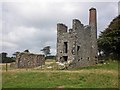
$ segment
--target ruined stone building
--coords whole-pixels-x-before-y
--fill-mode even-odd
[[[43,65],[45,64],[45,56],[40,54],[36,54],[24,52],[20,52],[22,53],[17,53],[16,56],[16,60],[15,64],[17,68],[31,68]]]
[[[57,61],[60,62],[69,62],[69,61],[71,62],[69,66],[72,67],[78,67],[94,65],[98,62],[97,57],[98,57],[97,54],[97,25],[96,14],[96,10],[95,8],[91,8],[89,11],[89,25],[84,26],[78,19],[73,19],[72,25],[72,29],[70,29],[68,30],[67,26],[65,24],[59,23],[57,25]]]

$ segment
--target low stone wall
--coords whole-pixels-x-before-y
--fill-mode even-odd
[[[31,68],[43,65],[45,64],[45,56],[40,54],[24,53],[26,52],[22,53],[18,53],[16,56],[16,67],[19,68]]]

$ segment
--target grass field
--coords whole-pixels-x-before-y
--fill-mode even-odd
[[[68,70],[49,70],[31,69],[27,69],[29,70],[23,69],[8,69],[7,73],[5,70],[5,66],[3,66],[2,77],[2,87],[5,88],[117,88],[118,86],[118,66],[117,62],[108,62],[110,63],[103,64],[99,64],[95,66],[86,67],[74,69]],[[51,65],[50,61],[47,63],[50,63]]]

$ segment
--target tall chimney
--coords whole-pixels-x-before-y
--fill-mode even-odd
[[[92,44],[91,49],[91,60],[94,60],[96,64],[98,62],[98,58],[96,57],[98,57],[97,52],[97,22],[96,15],[97,17],[96,10],[95,8],[91,8],[89,11],[89,24],[91,27],[91,46]]]

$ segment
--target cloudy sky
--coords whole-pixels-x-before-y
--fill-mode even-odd
[[[97,26],[98,32],[98,36],[100,33],[100,31],[104,30],[109,25],[110,21],[118,15],[118,3],[116,2],[77,2],[71,1],[73,2],[4,2],[0,3],[0,12],[2,12],[2,15],[0,15],[0,25],[2,24],[0,31],[0,48],[2,48],[0,52],[4,52],[3,51],[8,53],[8,55],[12,55],[14,52],[19,51],[25,51],[23,50],[28,49],[33,53],[41,53],[40,51],[43,47],[48,45],[51,46],[51,52],[52,54],[56,54],[56,24],[58,23],[62,23],[66,24],[70,29],[72,25],[72,19],[78,18],[84,25],[87,25],[88,24],[89,10],[91,7],[95,7],[97,10],[97,14],[98,28]]]

